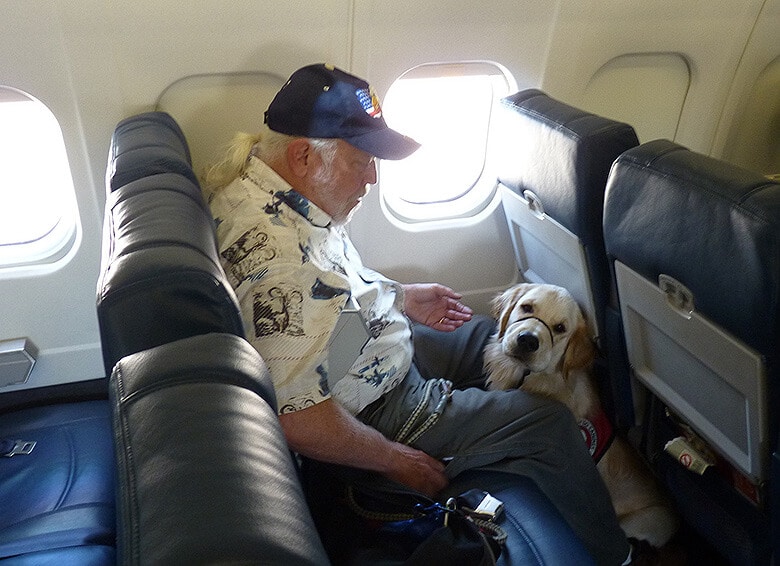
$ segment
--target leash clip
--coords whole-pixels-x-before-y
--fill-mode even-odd
[[[448,525],[449,517],[450,513],[456,510],[457,506],[456,498],[450,497],[447,501],[444,510],[445,511],[444,516],[444,526],[447,527]]]

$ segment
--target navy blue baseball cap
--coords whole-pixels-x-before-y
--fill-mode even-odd
[[[380,159],[396,160],[406,158],[421,146],[415,141],[388,127],[382,115],[379,99],[367,82],[330,65],[317,64],[304,67],[294,72],[272,101],[265,113],[265,122],[270,129],[283,134],[313,138],[338,138]]]

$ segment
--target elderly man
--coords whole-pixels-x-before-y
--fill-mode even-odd
[[[212,169],[204,185],[215,220],[223,265],[239,299],[248,338],[269,366],[279,405],[279,419],[291,449],[309,458],[372,471],[431,496],[447,486],[448,478],[471,468],[492,469],[531,477],[557,506],[600,564],[620,565],[631,551],[618,524],[605,488],[583,444],[574,420],[563,406],[518,392],[487,392],[477,388],[451,389],[480,374],[480,353],[492,329],[492,321],[473,315],[453,290],[438,284],[401,285],[365,267],[343,228],[376,179],[376,159],[402,159],[416,150],[419,144],[386,126],[376,94],[365,81],[328,65],[310,65],[295,72],[277,94],[266,112],[267,133],[239,137],[224,161]],[[368,327],[369,339],[345,376],[329,374],[328,345],[343,308],[355,299]],[[416,360],[427,366],[456,368],[452,375],[421,376]],[[411,321],[422,326],[419,341],[426,351],[415,352]]]

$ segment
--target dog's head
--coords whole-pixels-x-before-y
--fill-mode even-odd
[[[560,371],[565,377],[571,370],[586,368],[592,361],[596,350],[589,337],[585,320],[577,303],[566,289],[553,285],[523,283],[510,288],[492,301],[493,313],[498,322],[498,328],[494,338],[500,345],[502,354],[513,359],[529,373]]]

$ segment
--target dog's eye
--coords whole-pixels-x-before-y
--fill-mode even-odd
[[[556,334],[560,334],[566,332],[566,326],[564,323],[560,323],[553,326],[553,330]]]
[[[525,313],[532,313],[533,311],[533,306],[530,304],[526,303],[521,305],[521,310]]]

